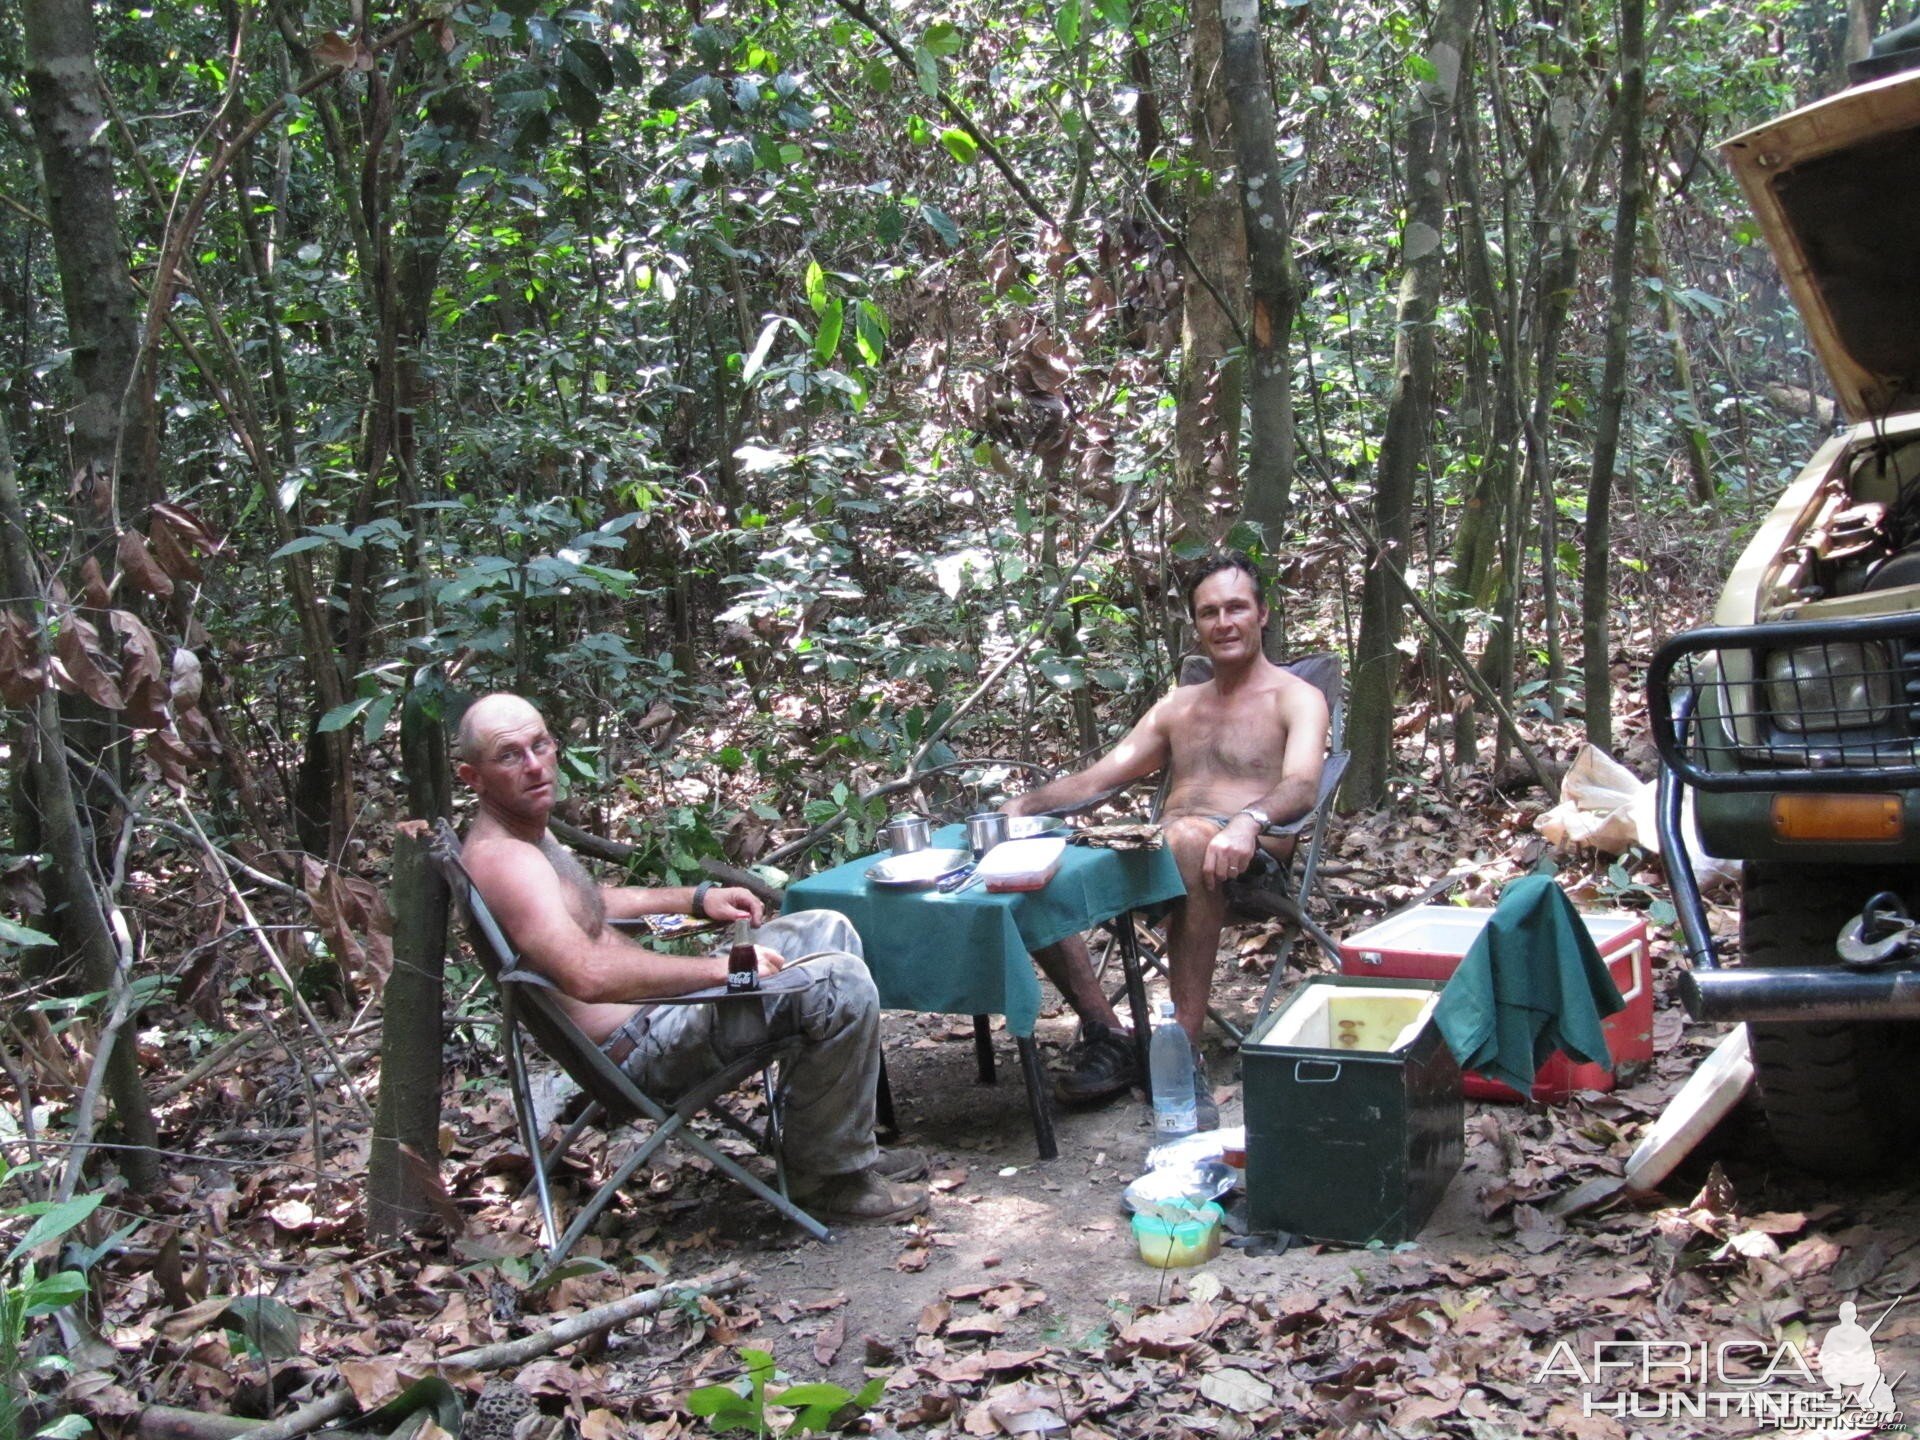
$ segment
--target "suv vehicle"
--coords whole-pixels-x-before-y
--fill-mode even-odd
[[[1823,444],[1773,508],[1731,572],[1708,627],[1679,635],[1659,649],[1649,673],[1650,704],[1661,761],[1660,831],[1691,969],[1680,978],[1683,999],[1696,1019],[1749,1021],[1762,1102],[1781,1149],[1805,1167],[1837,1172],[1869,1170],[1903,1155],[1920,1114],[1920,934],[1905,917],[1920,906],[1920,70],[1908,70],[1859,85],[1735,137],[1721,147],[1744,189],[1850,426]],[[1745,863],[1739,964],[1723,965],[1714,950],[1680,819],[1685,792],[1693,792],[1698,842],[1709,854]]]

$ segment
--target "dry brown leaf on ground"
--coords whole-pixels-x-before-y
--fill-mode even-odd
[[[1224,1366],[1201,1376],[1198,1387],[1200,1395],[1215,1404],[1242,1415],[1252,1416],[1262,1414],[1274,1406],[1277,1396],[1274,1387],[1251,1371],[1231,1366]]]
[[[815,1337],[811,1350],[815,1361],[823,1367],[832,1366],[845,1339],[845,1315],[834,1315]]]

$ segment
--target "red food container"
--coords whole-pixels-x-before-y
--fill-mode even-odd
[[[1647,929],[1644,917],[1629,911],[1581,912],[1595,944],[1626,1004],[1624,1009],[1602,1021],[1614,1070],[1592,1063],[1577,1063],[1560,1051],[1549,1057],[1536,1075],[1532,1098],[1545,1102],[1559,1101],[1580,1090],[1609,1091],[1625,1076],[1629,1080],[1652,1059],[1653,1001]],[[1416,907],[1341,942],[1342,973],[1359,976],[1448,980],[1477,939],[1492,913],[1491,909],[1428,905]],[[1481,1099],[1516,1101],[1522,1097],[1506,1085],[1466,1071],[1461,1085],[1466,1095]]]

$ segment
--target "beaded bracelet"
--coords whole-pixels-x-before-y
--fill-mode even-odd
[[[693,888],[690,914],[697,919],[709,918],[705,911],[705,903],[708,893],[715,887],[713,881],[708,880],[700,882]]]

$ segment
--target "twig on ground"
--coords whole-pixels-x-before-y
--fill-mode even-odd
[[[752,1277],[730,1265],[680,1284],[659,1285],[567,1318],[543,1331],[514,1340],[470,1349],[423,1364],[422,1369],[445,1367],[485,1372],[522,1365],[558,1349],[685,1300],[730,1294],[744,1288]],[[246,1440],[293,1440],[356,1412],[358,1406],[350,1387],[344,1386],[276,1421],[259,1424],[248,1429],[188,1436],[190,1440],[231,1440],[243,1434]]]

